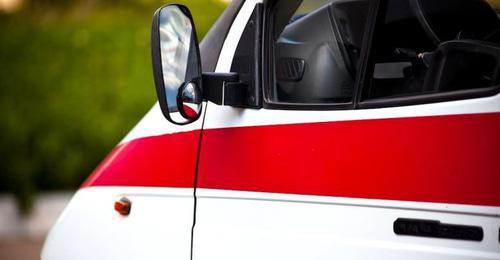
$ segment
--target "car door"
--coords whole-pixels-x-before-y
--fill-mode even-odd
[[[255,23],[253,14],[260,5],[263,14],[262,62],[257,64],[262,70],[263,107],[259,109],[237,108],[208,103],[201,146],[196,192],[196,222],[193,240],[193,259],[442,259],[496,259],[500,257],[499,237],[500,219],[500,168],[496,161],[500,144],[500,98],[496,80],[485,85],[482,79],[487,70],[471,73],[475,58],[464,58],[467,69],[459,73],[447,70],[448,76],[469,80],[458,90],[432,73],[435,67],[444,62],[458,62],[443,54],[443,58],[428,59],[428,54],[442,55],[442,46],[455,39],[433,43],[411,1],[305,1],[247,1],[241,9],[229,33],[217,67],[218,72],[233,72],[234,64],[240,62],[236,41],[244,39],[245,29]],[[448,2],[449,10],[460,10],[460,14],[469,13],[468,1]],[[450,12],[448,19],[458,16]]]

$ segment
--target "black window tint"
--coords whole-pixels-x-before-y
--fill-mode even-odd
[[[302,3],[293,16],[286,18],[289,22],[279,31],[274,31],[272,35],[276,35],[273,40],[274,82],[267,94],[270,102],[279,103],[317,104],[347,103],[352,102],[359,58],[368,13],[369,1],[365,0],[345,0],[329,1],[325,5],[323,0],[319,1],[307,0]],[[296,1],[289,1],[290,5],[296,4]],[[283,17],[275,17],[274,21],[281,19]],[[281,27],[274,25],[275,30]],[[304,14],[304,10],[310,11]]]
[[[488,88],[493,88],[500,83],[500,21],[495,6],[484,0],[388,0],[382,2],[382,18],[376,28],[372,50],[372,60],[370,70],[371,79],[363,92],[363,100],[373,99],[406,97],[447,93],[452,94],[462,91],[481,90]]]

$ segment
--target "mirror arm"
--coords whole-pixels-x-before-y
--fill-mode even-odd
[[[249,107],[246,103],[247,89],[247,85],[239,81],[239,74],[234,72],[226,73],[204,72],[202,75],[203,95],[205,100],[207,100],[219,105],[222,105],[238,107]]]

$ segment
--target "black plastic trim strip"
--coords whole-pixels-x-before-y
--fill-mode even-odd
[[[262,28],[262,4],[257,3],[249,19],[241,36],[235,52],[231,67],[231,72],[237,72],[239,75],[241,84],[236,87],[233,84],[231,88],[238,92],[236,96],[233,98],[239,102],[232,104],[238,107],[258,109],[262,107],[261,86],[261,50]]]
[[[204,72],[202,75],[202,79],[204,87],[204,94],[203,92],[204,99],[212,102],[218,105],[224,105],[224,89],[226,84],[230,82],[239,82],[239,77],[238,73],[231,72],[229,73]]]
[[[374,0],[374,3],[370,7],[368,24],[364,35],[364,39],[362,47],[362,51],[359,59],[361,64],[359,66],[358,73],[356,78],[356,82],[354,96],[354,104],[355,108],[359,108],[359,103],[362,98],[364,89],[368,86],[367,80],[371,80],[368,78],[369,70],[373,68],[374,64],[371,58],[373,49],[372,47],[376,37],[375,32],[376,32],[380,22],[384,20],[385,13],[380,10],[383,0]]]
[[[392,97],[377,99],[370,99],[362,102],[358,104],[358,108],[365,109],[375,108],[392,107],[402,106],[417,105],[441,102],[464,100],[493,96],[500,93],[500,86],[493,86],[495,87],[490,87],[446,92],[427,94],[408,96]]]

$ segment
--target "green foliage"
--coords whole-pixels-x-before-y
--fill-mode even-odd
[[[81,2],[63,11],[52,12],[48,9],[41,11],[26,10],[14,15],[0,18],[0,150],[0,191],[11,191],[18,195],[22,209],[29,210],[32,192],[42,189],[72,189],[77,187],[105,156],[147,111],[156,100],[152,78],[149,43],[151,20],[154,10],[164,3],[154,0],[142,0],[136,1],[117,0],[104,3]],[[190,0],[185,2],[192,11],[199,34],[204,35],[225,6],[218,1]]]

